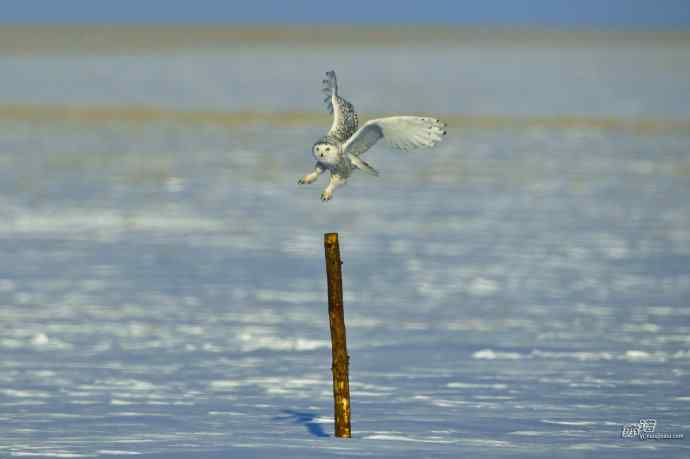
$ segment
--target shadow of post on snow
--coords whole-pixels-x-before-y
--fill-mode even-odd
[[[295,423],[304,425],[310,434],[317,437],[330,437],[323,429],[321,424],[315,420],[319,416],[315,413],[285,409],[281,411],[287,415],[287,416],[276,418],[277,419],[292,419]]]

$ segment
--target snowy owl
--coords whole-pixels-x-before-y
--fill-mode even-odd
[[[441,141],[446,133],[444,124],[435,118],[412,116],[396,116],[370,120],[358,129],[358,117],[353,105],[338,95],[337,77],[334,71],[328,71],[324,83],[323,91],[326,96],[324,100],[329,111],[333,116],[332,126],[326,135],[318,140],[312,147],[312,153],[317,162],[313,171],[300,179],[299,184],[313,183],[326,170],[330,171],[330,182],[321,195],[321,200],[326,201],[331,199],[336,188],[345,184],[355,168],[377,177],[378,172],[360,157],[381,138],[390,146],[404,150],[421,147],[433,147]]]

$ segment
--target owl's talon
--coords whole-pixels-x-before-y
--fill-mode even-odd
[[[309,174],[299,179],[297,183],[301,185],[308,184],[310,184],[314,182],[318,179],[318,174]]]
[[[325,202],[329,201],[332,197],[332,193],[328,193],[324,191],[324,192],[321,193],[321,199],[324,203]]]

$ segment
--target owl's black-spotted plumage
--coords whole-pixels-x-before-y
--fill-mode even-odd
[[[338,95],[338,90],[337,79],[334,71],[330,71],[326,73],[327,78],[323,80],[323,91],[326,95],[324,101],[330,114],[334,114],[333,123],[327,135],[330,138],[337,139],[341,144],[348,139],[355,133],[358,127],[358,117],[353,104]]]
[[[336,138],[342,142],[344,142],[354,134],[358,128],[358,116],[352,104],[339,96],[335,96],[336,102],[333,107],[339,112],[334,117],[334,123],[329,131],[328,135]]]

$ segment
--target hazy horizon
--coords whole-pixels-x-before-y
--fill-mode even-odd
[[[385,25],[402,24],[503,26],[587,28],[690,29],[690,11],[686,2],[679,0],[663,0],[654,2],[642,0],[611,0],[603,2],[594,0],[581,0],[577,2],[562,0],[503,1],[499,0],[488,0],[481,2],[440,0],[420,8],[419,3],[407,3],[390,0],[375,2],[349,1],[346,9],[335,4],[331,9],[316,0],[304,0],[287,3],[263,0],[238,4],[212,0],[191,3],[154,0],[143,3],[126,0],[114,3],[96,3],[78,0],[49,3],[31,0],[4,5],[0,24],[196,24],[200,25],[243,24],[319,25],[334,24]]]

